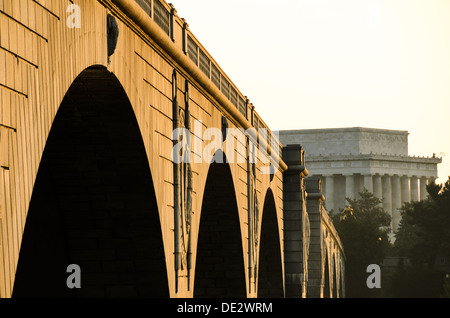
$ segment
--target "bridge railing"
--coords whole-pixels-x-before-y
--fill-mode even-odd
[[[323,206],[321,208],[321,219],[322,225],[327,233],[332,242],[329,242],[327,249],[329,249],[330,257],[335,257],[335,259],[330,261],[335,263],[333,268],[329,268],[329,273],[334,277],[332,281],[329,278],[329,293],[330,297],[345,297],[345,259],[346,259],[343,246],[338,234],[327,212]]]
[[[190,30],[187,22],[178,16],[176,10],[172,4],[167,3],[163,0],[134,0],[156,23],[189,58],[198,67],[247,120],[252,123],[252,126],[258,131],[259,128],[265,128],[260,137],[266,141],[268,145],[277,144],[276,150],[270,147],[268,148],[282,160],[282,145],[261,118],[256,112],[253,105],[245,95],[241,93],[236,86]]]
[[[305,180],[307,196],[307,211],[310,219],[311,235],[310,246],[308,260],[308,293],[309,297],[345,297],[345,257],[344,248],[337,231],[323,204],[325,197],[322,192],[322,181],[320,177],[314,176],[310,176]]]
[[[321,208],[321,220],[323,225],[325,225],[328,231],[331,235],[338,246],[341,253],[341,255],[345,256],[344,251],[343,245],[335,228],[330,217],[329,217],[328,213],[322,205]]]

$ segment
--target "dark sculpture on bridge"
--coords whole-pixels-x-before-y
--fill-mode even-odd
[[[248,178],[248,215],[249,247],[248,245],[249,253],[249,283],[250,289],[254,288],[256,291],[256,278],[258,275],[258,266],[257,266],[259,243],[258,239],[259,237],[259,230],[258,230],[260,215],[259,203],[256,188],[256,178],[255,151],[255,146],[249,139],[247,148],[248,152],[247,168]]]
[[[114,16],[113,16],[109,14],[107,17],[107,37],[108,57],[109,57],[113,55],[115,51],[119,34],[119,30],[117,22]]]
[[[177,278],[179,271],[187,271],[188,281],[190,277],[191,263],[191,227],[192,205],[193,180],[191,162],[191,148],[189,136],[183,135],[184,140],[174,139],[174,145],[180,142],[184,144],[181,151],[183,151],[181,162],[174,162],[174,196],[175,246],[175,267]],[[174,70],[173,77],[173,88],[172,92],[173,96],[173,129],[186,128],[190,133],[189,91],[189,83],[186,79],[185,86],[185,109],[180,108],[178,104],[177,93],[177,74]]]

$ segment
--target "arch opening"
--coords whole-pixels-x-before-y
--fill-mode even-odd
[[[332,298],[332,294],[330,292],[330,275],[329,268],[330,264],[329,261],[328,252],[329,251],[325,250],[326,256],[325,255],[324,274],[324,279],[323,294],[323,298]],[[328,248],[327,246],[326,249]]]
[[[280,298],[284,297],[282,263],[280,239],[275,201],[271,189],[268,189],[264,202],[261,230],[260,244],[259,261],[258,286],[258,297],[263,298]]]
[[[74,81],[63,100],[53,122],[41,160],[30,203],[20,251],[13,293],[13,297],[168,297],[169,293],[160,223],[155,192],[146,152],[138,124],[131,105],[125,92],[117,78],[102,67],[91,67],[82,72]],[[66,281],[70,274],[65,271],[70,264],[79,264],[81,288],[68,289]]]
[[[209,168],[202,205],[197,251],[194,290],[194,297],[222,297],[245,298],[246,294],[245,271],[238,208],[230,168],[227,163],[212,163]]]

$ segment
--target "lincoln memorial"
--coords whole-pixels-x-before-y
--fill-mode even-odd
[[[427,197],[426,187],[427,183],[437,178],[437,164],[441,162],[441,158],[431,157],[424,157],[408,156],[408,131],[402,131],[355,127],[353,128],[321,129],[299,130],[285,130],[279,132],[279,138],[283,145],[296,143],[301,144],[305,152],[305,161],[310,176],[320,176],[324,186],[325,203],[327,211],[343,209],[346,205],[346,197],[355,199],[364,187],[382,200],[383,207],[392,217],[392,230],[396,232],[400,219],[400,208],[404,202],[419,201]]]

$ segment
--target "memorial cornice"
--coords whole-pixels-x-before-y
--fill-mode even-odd
[[[367,154],[353,155],[349,155],[335,154],[337,155],[317,156],[308,156],[307,154],[306,162],[335,161],[356,161],[367,160],[390,161],[405,162],[416,163],[420,163],[437,164],[442,162],[442,158],[436,157],[407,156],[400,156],[380,154]]]

